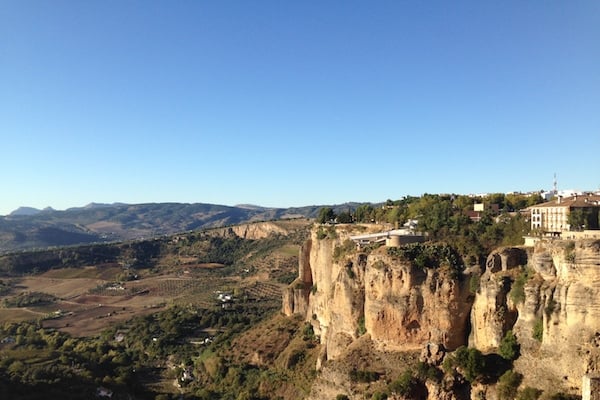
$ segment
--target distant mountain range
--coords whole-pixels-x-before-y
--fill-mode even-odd
[[[19,208],[15,210],[8,215],[13,216],[32,216],[44,211],[53,211],[53,209],[49,207],[42,210],[30,207],[19,207]]]
[[[229,206],[199,203],[189,204],[184,203],[112,204],[91,203],[86,206],[59,211],[49,208],[42,210],[29,207],[21,207],[10,214],[0,218],[0,252],[99,242],[115,241],[153,237],[180,232],[232,225],[248,222],[302,217],[307,218],[315,218],[322,206],[318,205],[292,208],[269,208],[252,205]],[[347,203],[340,205],[330,206],[337,212],[355,209],[361,203]]]

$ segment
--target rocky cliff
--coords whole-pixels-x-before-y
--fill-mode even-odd
[[[325,359],[335,359],[353,341],[367,332],[379,348],[402,350],[418,350],[427,342],[441,343],[447,348],[453,349],[467,342],[468,324],[473,297],[468,288],[468,280],[461,276],[455,276],[450,269],[442,267],[433,269],[415,267],[412,263],[389,254],[385,246],[368,253],[359,249],[349,239],[351,232],[339,227],[335,231],[331,229],[325,234],[321,228],[312,230],[311,238],[301,251],[299,277],[288,289],[284,295],[283,311],[287,314],[301,313],[310,321],[325,347]]]
[[[357,249],[348,238],[356,227],[340,226],[333,228],[315,227],[301,252],[298,278],[284,294],[284,312],[289,315],[299,313],[312,324],[323,345],[323,350],[318,369],[324,361],[340,358],[352,343],[363,337],[369,338],[375,348],[382,351],[412,351],[421,349],[429,343],[438,343],[450,351],[464,344],[488,353],[496,352],[508,329],[514,332],[520,345],[520,356],[514,363],[514,369],[524,375],[522,386],[530,386],[549,390],[558,388],[575,393],[579,393],[583,374],[600,372],[600,241],[586,240],[577,241],[549,240],[539,242],[533,248],[515,247],[498,249],[489,256],[484,269],[468,268],[457,274],[442,263],[436,268],[416,267],[417,263],[396,256],[385,247],[369,250]]]
[[[586,240],[575,241],[561,240],[546,240],[538,243],[527,251],[522,249],[503,249],[490,255],[486,269],[482,276],[471,314],[472,332],[470,344],[484,351],[495,351],[508,328],[514,331],[521,345],[521,357],[515,361],[515,369],[524,374],[524,384],[537,387],[551,387],[559,382],[568,390],[579,392],[583,374],[599,372],[600,362],[600,241]]]
[[[296,232],[305,231],[310,223],[307,219],[293,219],[291,220],[285,220],[258,222],[249,223],[220,228],[216,228],[204,231],[209,234],[226,237],[235,236],[245,239],[254,240],[258,240],[266,238],[272,235],[282,235],[286,236]]]

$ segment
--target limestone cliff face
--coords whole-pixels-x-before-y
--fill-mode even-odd
[[[259,222],[253,223],[244,224],[223,228],[214,229],[210,232],[213,234],[223,236],[230,236],[234,235],[244,239],[256,240],[265,238],[272,234],[280,234],[284,235],[289,234],[290,230],[278,223],[274,222]]]
[[[311,237],[312,244],[307,266],[304,266],[304,274],[310,269],[312,285],[306,317],[313,323],[315,333],[321,336],[321,342],[325,345],[327,357],[334,358],[340,353],[358,336],[357,332],[364,308],[364,266],[345,257],[334,257],[334,249],[348,243],[348,233],[341,230],[336,231],[335,235],[330,234],[326,237],[321,237],[322,233],[317,230],[313,230]]]
[[[326,359],[335,359],[359,336],[368,333],[373,341],[382,348],[401,350],[419,349],[428,342],[433,341],[452,349],[466,343],[468,335],[468,321],[473,298],[468,289],[468,279],[458,279],[443,268],[425,271],[389,255],[384,247],[367,254],[356,250],[348,240],[351,233],[339,228],[324,236],[322,228],[314,228],[310,240],[304,247],[299,268],[299,279],[290,286],[284,296],[284,310],[285,314],[301,313],[311,322],[325,347]]]
[[[559,241],[538,243],[535,247],[530,265],[541,278],[528,281],[525,301],[519,308],[519,317],[516,327],[523,337],[530,337],[531,327],[536,321],[542,321],[543,335],[540,350],[548,360],[547,367],[549,372],[578,388],[581,384],[581,378],[585,372],[599,372],[598,357],[600,350],[597,338],[600,336],[600,241]]]
[[[283,291],[283,299],[282,312],[286,315],[290,316],[294,314],[307,315],[309,295],[313,287],[313,283],[310,265],[310,255],[312,247],[312,240],[308,239],[301,248],[299,254],[299,261],[298,278]]]
[[[471,338],[471,345],[483,351],[493,351],[498,347],[506,331],[512,328],[517,318],[517,310],[508,295],[511,288],[511,283],[514,279],[515,271],[527,263],[527,254],[525,250],[520,248],[504,248],[493,252],[488,257],[485,270],[480,279],[479,286],[471,312],[471,323],[472,327]]]
[[[365,325],[373,340],[380,341],[390,347],[395,345],[402,349],[421,349],[426,342],[442,343],[446,348],[453,349],[465,343],[468,335],[467,326],[472,298],[468,290],[467,281],[453,278],[450,273],[442,268],[422,270],[407,263],[395,260],[382,251],[369,257],[366,270],[365,309]]]
[[[560,382],[568,389],[578,391],[583,373],[600,371],[600,241],[582,240],[578,241],[548,240],[537,243],[534,248],[528,250],[515,248],[501,249],[489,255],[485,271],[482,275],[471,313],[471,344],[483,351],[495,351],[506,331],[511,328],[515,333],[521,346],[521,357],[515,361],[515,368],[524,374],[524,384],[536,387],[552,387]]]

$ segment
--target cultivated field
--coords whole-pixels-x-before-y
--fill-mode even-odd
[[[131,270],[117,263],[107,263],[76,268],[53,269],[41,274],[17,278],[0,278],[3,285],[0,294],[0,323],[28,320],[41,320],[44,327],[55,328],[75,336],[88,336],[96,334],[108,327],[136,316],[155,312],[172,304],[191,305],[208,308],[221,306],[221,301],[217,297],[220,292],[227,293],[247,299],[255,299],[279,301],[284,283],[275,279],[283,274],[294,274],[299,246],[284,243],[281,247],[268,256],[240,266],[228,266],[214,262],[196,262],[197,258],[169,253],[164,254],[154,268]]]
[[[0,323],[34,319],[44,319],[43,326],[57,328],[76,336],[86,336],[94,334],[115,323],[125,321],[135,316],[153,312],[171,303],[179,303],[192,304],[203,307],[213,307],[218,305],[217,291],[235,291],[254,298],[280,299],[281,293],[281,286],[273,283],[261,283],[250,278],[212,277],[206,272],[203,277],[195,276],[185,277],[169,274],[120,283],[114,281],[90,278],[69,277],[73,271],[64,271],[66,277],[60,279],[56,270],[39,276],[15,279],[10,293],[0,297],[0,301],[33,293],[46,293],[55,297],[56,301],[33,304],[22,307],[6,307],[0,309]],[[88,268],[85,272],[91,275],[92,271]]]

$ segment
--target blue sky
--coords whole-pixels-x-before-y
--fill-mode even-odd
[[[339,1],[43,1],[3,0],[0,7],[0,216],[20,206],[65,208],[95,202],[203,202],[225,204],[248,203],[278,207],[396,199],[408,194],[504,192],[550,189],[555,171],[561,188],[597,190],[600,186],[600,1],[495,2]]]

